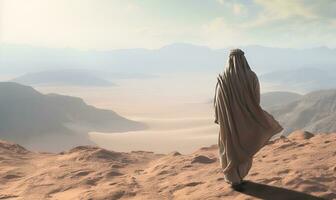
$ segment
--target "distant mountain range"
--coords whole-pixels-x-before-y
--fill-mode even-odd
[[[260,76],[260,81],[266,84],[271,84],[280,88],[287,88],[288,90],[295,91],[307,92],[324,89],[331,89],[336,87],[336,64],[334,68],[324,68],[326,69],[320,68],[303,68],[287,70],[277,71],[272,72],[264,74]]]
[[[58,49],[35,47],[20,45],[0,45],[0,64],[3,66],[0,72],[5,73],[29,73],[39,71],[61,69],[82,69],[99,70],[117,72],[152,74],[187,72],[206,72],[217,73],[222,71],[227,59],[229,48],[221,49],[211,49],[205,46],[192,45],[192,44],[179,43],[165,46],[159,49],[147,50],[149,49],[127,49],[104,51],[97,51],[91,50],[83,51],[72,49]],[[308,49],[294,49],[276,48],[257,46],[247,46],[241,47],[245,52],[250,64],[255,71],[260,74],[281,70],[288,70],[302,68],[313,68],[324,69],[335,68],[336,64],[336,50],[323,47]]]
[[[27,85],[36,86],[75,86],[90,87],[94,87],[117,86],[113,81],[124,79],[146,79],[155,78],[159,76],[152,74],[147,74],[130,72],[126,72],[120,73],[97,70],[81,69],[58,69],[56,70],[47,70],[29,73],[22,75],[10,80],[11,82],[15,82]]]
[[[261,106],[264,108],[269,108],[269,107],[285,105],[301,98],[303,96],[300,94],[291,92],[281,91],[276,91],[274,92],[269,92],[261,94]]]
[[[79,86],[111,86],[116,85],[109,81],[102,78],[88,70],[72,69],[67,70],[54,70],[30,73],[23,75],[11,80],[11,81],[23,84],[30,85],[56,85]]]
[[[78,145],[89,144],[93,143],[88,138],[87,133],[91,131],[112,132],[120,132],[134,130],[140,130],[146,128],[144,124],[127,119],[110,110],[99,109],[86,104],[83,100],[79,98],[54,94],[50,94],[44,95],[30,87],[15,83],[9,82],[0,82],[0,138],[18,143],[30,148],[37,150],[60,151]]]
[[[291,100],[283,103],[276,103],[265,108],[268,111],[278,120],[284,128],[283,135],[287,135],[296,130],[301,129],[315,133],[326,132],[336,132],[336,90],[334,89],[332,90],[323,90],[311,92],[299,98],[299,96],[291,94]],[[283,97],[279,97],[279,94],[275,94],[281,99],[284,97],[289,97],[288,94],[283,94]],[[272,94],[267,95],[271,96]]]
[[[178,43],[165,46],[161,48],[152,50],[144,49],[126,49],[103,51],[88,50],[84,51],[72,49],[60,49],[36,47],[20,45],[0,45],[0,73],[7,74],[13,77],[21,76],[14,80],[18,82],[31,85],[46,84],[61,84],[87,86],[91,81],[93,86],[101,86],[113,84],[116,79],[125,78],[150,78],[166,74],[191,73],[201,73],[217,75],[218,73],[222,72],[227,61],[228,55],[230,48],[218,49],[211,49],[205,46],[201,46],[182,43]],[[275,48],[259,46],[244,46],[243,49],[250,65],[255,72],[261,76],[261,82],[272,86],[272,90],[282,90],[307,93],[316,90],[332,88],[336,83],[335,73],[336,67],[336,49],[332,49],[324,47],[307,49],[297,49]],[[76,75],[81,73],[83,77]]]

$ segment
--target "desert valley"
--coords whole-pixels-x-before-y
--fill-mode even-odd
[[[223,200],[250,200],[254,199],[277,200],[336,200],[336,1],[288,0],[209,0],[205,1],[153,0],[0,0],[0,200]]]

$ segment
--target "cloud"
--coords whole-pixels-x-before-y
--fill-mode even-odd
[[[218,3],[223,5],[225,2],[225,0],[216,0]]]
[[[254,44],[272,46],[296,47],[317,46],[327,45],[334,48],[336,44],[334,37],[336,33],[336,0],[330,0],[317,1],[313,0],[254,0],[250,1],[242,0],[224,0],[200,1],[197,5],[195,1],[165,0],[150,1],[136,0],[37,0],[0,0],[1,7],[0,32],[0,41],[8,43],[16,43],[55,47],[71,47],[85,49],[98,49],[135,48],[139,47],[148,48],[157,48],[166,44],[178,42],[189,42],[219,48],[230,46]]]
[[[263,7],[263,15],[270,16],[272,16],[272,18],[281,18],[279,19],[287,18],[295,16],[296,17],[301,17],[305,18],[310,19],[318,18],[318,14],[314,13],[312,8],[306,4],[301,0],[293,0],[289,1],[279,0],[255,0],[255,3]]]
[[[285,25],[301,22],[308,22],[312,20],[318,20],[319,16],[316,12],[315,13],[310,5],[310,7],[304,4],[302,0],[294,0],[290,1],[276,0],[254,0],[255,4],[260,7],[260,11],[256,13],[256,15],[245,21],[242,25],[248,28],[256,28],[270,25],[277,24],[281,23]]]
[[[232,5],[233,13],[236,15],[245,15],[247,13],[247,9],[243,4],[235,3]]]
[[[203,40],[209,45],[213,47],[228,46],[238,46],[256,44],[261,45],[283,47],[294,47],[307,48],[318,46],[336,47],[336,42],[333,38],[336,33],[336,14],[330,11],[336,10],[336,1],[332,2],[328,0],[318,2],[309,0],[293,0],[289,1],[277,0],[256,0],[251,4],[245,4],[241,7],[233,5],[239,5],[240,3],[236,1],[233,3],[228,0],[224,2],[226,6],[230,5],[233,12],[234,16],[230,16],[216,17],[203,26]],[[243,16],[245,11],[245,17],[240,17]]]
[[[92,48],[101,49],[135,47],[141,47],[145,46],[150,47],[162,45],[162,42],[148,34],[144,35],[142,30],[154,28],[152,24],[145,16],[146,15],[140,6],[131,1],[105,0],[96,1],[90,0],[59,0],[55,1],[45,0],[31,0],[27,1],[17,0],[0,0],[3,6],[1,30],[2,34],[0,40],[7,43],[33,44],[40,46],[67,47],[72,47],[85,49]]]
[[[216,0],[220,5],[225,7],[235,15],[243,15],[247,14],[248,10],[244,4],[234,1],[230,0]]]
[[[142,8],[138,5],[132,2],[128,2],[125,7],[125,11],[129,13],[134,12],[138,12],[136,13],[140,12],[143,12]]]
[[[203,38],[204,42],[208,45],[215,48],[220,48],[224,46],[234,46],[246,44],[249,42],[247,37],[246,36],[245,32],[239,24],[235,24],[222,17],[213,20],[207,23],[202,26],[201,34],[201,38]]]
[[[336,34],[335,20],[336,14],[331,11],[336,9],[336,1],[332,2],[328,0],[323,1],[301,0],[281,1],[283,0],[254,0],[255,4],[259,10],[252,16],[240,23],[240,31],[244,31],[248,38],[253,38],[254,43],[271,46],[292,47],[304,47],[323,46],[336,47],[336,42],[331,36]]]

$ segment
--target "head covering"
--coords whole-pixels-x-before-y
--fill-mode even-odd
[[[221,165],[226,179],[231,182],[237,182],[247,175],[251,165],[253,155],[274,135],[283,129],[275,119],[260,107],[260,95],[259,82],[257,76],[251,69],[246,59],[242,50],[233,48],[230,52],[225,72],[217,78],[216,92],[214,101],[215,113],[215,122],[220,125],[220,131],[218,141]]]
[[[240,70],[235,68],[240,68],[242,70],[246,71],[250,70],[250,67],[244,55],[244,52],[242,50],[238,49],[232,49],[230,52],[228,61],[226,69],[229,70],[235,70],[235,71]]]
[[[233,49],[231,50],[230,51],[230,56],[233,55],[244,55],[244,52],[240,49]]]

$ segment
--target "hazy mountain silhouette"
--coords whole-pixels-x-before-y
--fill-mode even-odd
[[[110,86],[115,85],[112,83],[104,79],[99,77],[90,71],[89,70],[71,69],[66,70],[54,70],[30,73],[24,75],[16,78],[10,81],[30,85],[60,85],[81,86]]]
[[[53,151],[62,150],[77,145],[90,144],[87,133],[90,131],[115,132],[119,132],[144,129],[145,125],[122,117],[113,111],[100,109],[87,105],[83,100],[79,98],[54,94],[43,95],[31,87],[9,82],[0,82],[0,138],[18,143],[33,149]]]
[[[336,132],[336,90],[322,90],[320,91],[315,91],[302,96],[302,97],[295,101],[285,105],[275,106],[267,108],[268,111],[273,114],[274,117],[279,120],[284,128],[283,134],[286,135],[295,130],[301,129],[315,133],[320,132]]]
[[[270,107],[275,106],[285,105],[296,100],[300,99],[303,96],[300,94],[291,92],[283,91],[277,91],[275,92],[269,92],[261,94],[261,103],[262,107],[266,108]]]
[[[75,68],[120,72],[132,72],[137,73],[152,74],[184,72],[193,72],[198,71],[216,73],[222,70],[227,59],[229,48],[221,49],[211,49],[205,46],[192,45],[192,44],[179,43],[165,46],[161,48],[152,50],[144,49],[127,49],[104,51],[95,51],[93,50],[83,51],[72,49],[61,49],[43,48],[20,45],[0,45],[0,58],[1,66],[5,66],[8,68],[2,68],[0,72],[15,73],[22,72],[26,73],[44,70],[68,68]],[[296,49],[274,48],[258,46],[246,46],[242,48],[245,52],[249,62],[253,69],[260,74],[275,71],[312,67],[321,69],[332,68],[336,63],[336,50],[323,47],[319,48],[305,49]]]
[[[317,68],[300,68],[296,69],[277,71],[271,72],[260,76],[260,80],[264,82],[279,85],[295,90],[300,90],[306,92],[323,89],[330,89],[335,87],[336,83],[336,76],[335,69],[327,68],[323,69]]]

